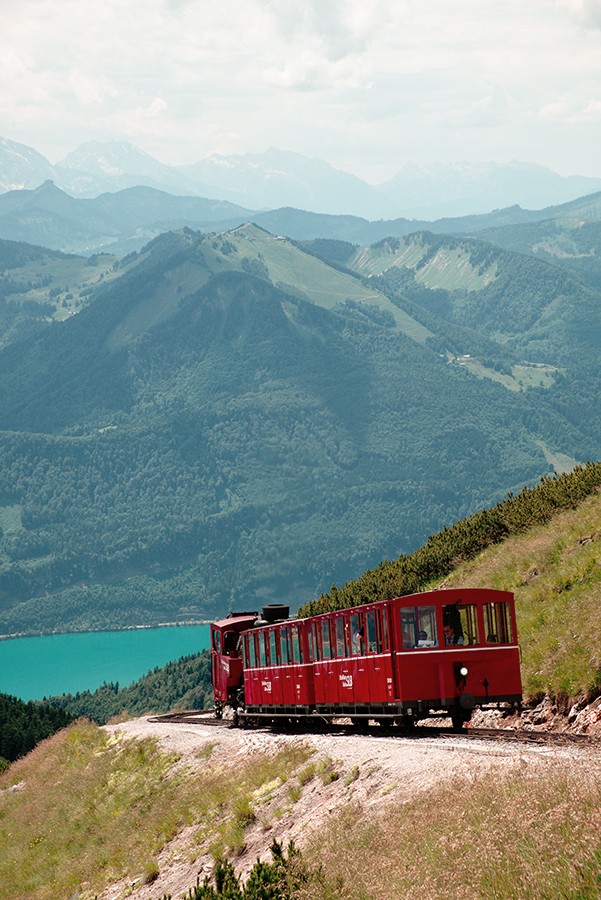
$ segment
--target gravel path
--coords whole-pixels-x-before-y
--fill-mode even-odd
[[[270,859],[269,847],[274,837],[287,844],[292,838],[301,848],[306,837],[346,803],[357,802],[367,810],[411,799],[447,779],[455,781],[459,789],[466,789],[472,780],[493,768],[507,774],[525,767],[539,767],[543,775],[545,765],[560,759],[571,765],[601,770],[601,751],[598,747],[584,751],[579,747],[554,747],[473,740],[460,736],[412,738],[354,734],[274,734],[269,731],[211,727],[205,724],[175,724],[154,722],[146,717],[105,727],[107,731],[120,733],[124,738],[155,737],[164,750],[180,754],[182,763],[195,770],[218,761],[234,766],[237,760],[261,753],[276,753],[290,743],[308,746],[314,751],[312,761],[331,760],[340,777],[328,784],[315,777],[303,787],[300,799],[291,807],[286,784],[270,803],[273,809],[289,808],[283,815],[270,817],[269,805],[261,807],[262,825],[256,824],[248,828],[245,852],[235,860],[236,871],[245,876],[258,857]],[[141,900],[152,900],[169,893],[177,900],[200,878],[212,872],[213,858],[201,853],[191,862],[189,852],[195,828],[187,828],[164,849],[159,859],[159,877],[152,885],[124,882],[114,885],[101,895],[102,900],[115,900],[126,895]],[[199,758],[198,754],[206,744],[217,744],[209,760]]]

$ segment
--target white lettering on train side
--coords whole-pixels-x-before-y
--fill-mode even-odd
[[[340,680],[343,688],[353,689],[353,675],[340,675]]]
[[[262,682],[262,687],[265,692],[270,693],[272,692],[272,685],[271,681],[267,681],[265,680],[263,681]]]

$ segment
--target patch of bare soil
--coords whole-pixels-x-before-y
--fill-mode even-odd
[[[164,750],[180,753],[181,761],[193,771],[219,763],[230,767],[235,778],[236,761],[253,754],[276,753],[292,743],[306,745],[314,751],[311,761],[328,763],[337,776],[333,781],[317,776],[298,789],[300,796],[294,803],[290,795],[290,782],[277,790],[257,809],[257,820],[247,831],[244,851],[233,861],[238,873],[245,876],[258,858],[270,859],[269,847],[274,838],[286,845],[292,839],[301,849],[308,835],[317,831],[346,804],[357,803],[366,813],[393,801],[397,804],[424,795],[441,781],[452,780],[459,790],[467,790],[474,779],[493,769],[505,776],[523,767],[540,767],[543,774],[545,765],[560,758],[571,766],[591,767],[598,772],[601,761],[600,748],[553,747],[469,740],[461,735],[442,737],[400,737],[383,734],[285,734],[262,730],[246,730],[197,724],[158,723],[146,718],[105,726],[107,731],[122,733],[123,739],[153,736]],[[150,885],[144,885],[141,880],[119,882],[103,892],[101,900],[116,900],[125,896],[146,900],[153,900],[167,893],[179,900],[197,880],[212,872],[213,862],[207,848],[193,843],[194,826],[184,830],[163,849],[158,860],[160,876]],[[594,709],[587,710],[587,731],[601,734],[601,703],[600,699]],[[198,755],[204,746],[217,743],[209,760]],[[553,716],[552,709],[541,708],[533,718],[547,716],[546,727]],[[495,727],[518,726],[517,721],[494,722]],[[573,722],[584,711],[574,712]]]

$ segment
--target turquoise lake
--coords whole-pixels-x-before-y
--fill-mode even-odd
[[[208,648],[210,627],[206,625],[196,625],[109,632],[95,632],[20,638],[0,641],[0,692],[12,695],[24,700],[41,699],[45,696],[95,689],[104,682],[118,682],[121,687],[129,685],[156,667],[181,657]]]

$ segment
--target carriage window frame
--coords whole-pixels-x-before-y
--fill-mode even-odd
[[[382,653],[382,645],[381,630],[378,626],[379,617],[377,614],[378,610],[368,610],[365,615],[365,626],[366,648],[366,653]]]
[[[390,639],[388,615],[388,608],[385,607],[379,610],[380,616],[379,614],[381,628],[382,648],[382,652],[387,652],[390,648]]]
[[[269,649],[271,665],[280,665],[280,656],[276,630],[272,629],[269,634]]]
[[[263,632],[257,635],[258,641],[258,661],[259,667],[265,667],[268,665],[267,648],[266,637],[267,639],[267,634]]]
[[[513,620],[511,612],[511,604],[506,601],[491,601],[493,602],[483,604],[483,615],[485,639],[487,644],[509,644],[514,642],[513,625]]]
[[[309,662],[318,661],[321,659],[319,643],[319,632],[318,623],[314,620],[310,622],[308,632],[308,644]]]
[[[303,655],[301,641],[301,637],[298,626],[292,625],[290,629],[292,656],[292,662],[295,664],[302,664],[303,660]]]
[[[343,617],[339,616],[334,620],[335,624],[334,633],[334,646],[336,658],[345,658],[346,654],[345,636],[345,622]]]
[[[221,632],[217,629],[213,629],[213,648],[217,654],[222,654],[222,647]]]
[[[401,643],[404,650],[413,649],[421,650],[434,648],[438,646],[437,606],[431,604],[425,605],[412,604],[414,605],[401,607],[399,613],[399,619],[401,631]],[[419,636],[425,632],[425,639]]]
[[[465,604],[459,604],[457,608],[459,613],[464,644],[472,646],[480,643],[480,630],[478,620],[478,605],[474,603],[467,603]]]
[[[256,636],[255,634],[251,634],[247,636],[248,644],[248,652],[249,668],[256,668],[257,664],[257,658],[255,638]]]
[[[280,647],[281,661],[282,665],[286,665],[290,664],[289,645],[289,626],[285,626],[279,630],[280,642]]]
[[[324,660],[333,658],[333,649],[331,640],[330,623],[330,619],[324,619],[321,623],[321,638],[322,656]]]
[[[365,644],[365,630],[361,614],[357,612],[350,615],[350,655],[356,656],[363,655]]]

